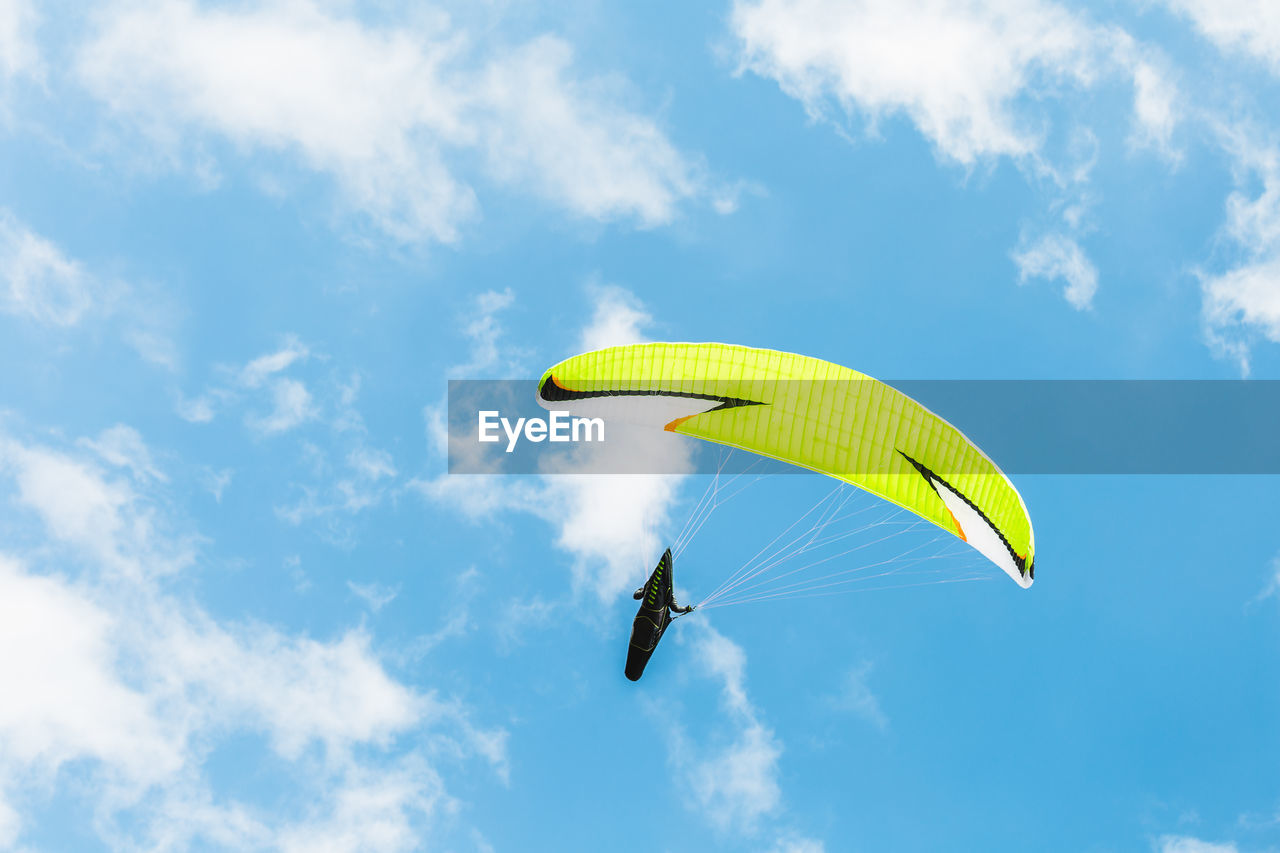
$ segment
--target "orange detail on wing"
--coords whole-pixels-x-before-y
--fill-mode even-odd
[[[675,432],[678,427],[691,418],[704,413],[695,413],[690,415],[679,417],[668,423],[664,427],[664,431]]]
[[[949,508],[944,506],[947,510],[948,514],[951,518],[960,538],[967,543],[967,537],[965,534],[963,529],[954,515]]]
[[[551,383],[562,390],[569,391],[574,391],[579,389],[572,389],[565,386],[558,379],[553,373],[550,377]]]

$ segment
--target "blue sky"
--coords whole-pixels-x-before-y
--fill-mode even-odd
[[[1018,476],[1037,530],[1037,584],[1025,593],[1003,577],[708,610],[676,623],[639,684],[621,677],[634,586],[682,527],[706,484],[701,478],[448,477],[441,433],[446,378],[529,378],[582,348],[640,340],[712,340],[803,352],[886,378],[1280,378],[1280,21],[1269,4],[1239,0],[1110,3],[758,0],[713,4],[282,2],[0,3],[0,848],[16,850],[645,851],[1043,850],[1249,853],[1280,848],[1280,563],[1274,476]],[[715,513],[675,568],[682,599],[698,600],[827,489],[809,477],[758,483]]]

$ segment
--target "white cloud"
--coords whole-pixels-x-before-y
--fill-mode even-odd
[[[1272,559],[1269,568],[1269,575],[1266,583],[1262,590],[1253,600],[1254,602],[1273,597],[1280,597],[1280,554]]]
[[[88,324],[90,320],[113,323],[122,340],[146,361],[172,370],[178,362],[177,350],[169,330],[175,324],[166,296],[161,293],[142,294],[122,282],[104,280],[89,273],[80,262],[69,257],[54,243],[32,231],[5,209],[0,208],[0,312],[27,319],[44,326],[66,329]]]
[[[438,774],[428,766],[419,765],[400,768],[392,772],[367,772],[348,782],[336,793],[315,820],[285,829],[278,837],[278,849],[287,853],[345,853],[409,851],[422,849],[420,832],[413,818],[414,811],[430,816],[439,810],[455,810],[457,805],[446,794]]]
[[[0,311],[56,326],[73,326],[93,307],[93,283],[80,264],[66,257],[57,246],[25,227],[6,210],[0,210]]]
[[[189,564],[193,558],[190,537],[162,537],[153,504],[122,478],[108,479],[95,464],[41,447],[24,445],[0,435],[0,474],[9,474],[17,485],[19,502],[38,516],[51,536],[75,549],[78,554],[115,573],[136,578],[145,573],[171,574]]]
[[[1221,274],[1202,277],[1205,317],[1208,324],[1210,341],[1220,353],[1237,356],[1246,375],[1249,368],[1249,330],[1260,332],[1269,341],[1280,342],[1280,254],[1243,265]]]
[[[302,497],[291,505],[276,507],[277,516],[295,525],[314,519],[327,519],[328,526],[327,538],[336,544],[350,541],[353,533],[334,517],[339,514],[354,514],[379,504],[394,483],[398,472],[389,453],[358,444],[346,455],[345,468],[330,472],[325,452],[316,447],[310,448],[317,456],[320,482],[298,485],[302,492]]]
[[[398,587],[390,587],[375,582],[363,583],[348,581],[347,586],[355,595],[364,601],[371,611],[376,612],[396,598],[399,591]]]
[[[179,394],[175,404],[175,413],[184,420],[193,423],[210,423],[216,415],[215,398],[213,394],[207,394],[191,399]]]
[[[253,359],[239,371],[239,383],[248,388],[259,388],[271,377],[287,369],[292,365],[306,360],[310,355],[310,351],[295,335],[287,335],[278,350]]]
[[[746,655],[740,646],[720,633],[705,618],[685,623],[678,642],[694,656],[696,669],[718,686],[722,718],[716,720],[711,730],[700,737],[690,738],[678,721],[673,725],[669,714],[664,713],[663,726],[669,728],[669,760],[691,795],[687,803],[718,830],[751,836],[761,834],[764,819],[778,814],[782,809],[779,762],[783,752],[783,743],[762,720],[746,689]],[[823,841],[805,836],[792,830],[776,831],[776,840],[768,853],[825,853]]]
[[[1032,278],[1042,278],[1048,280],[1062,279],[1066,284],[1064,295],[1070,304],[1079,310],[1091,308],[1093,297],[1097,289],[1098,272],[1075,240],[1062,234],[1047,234],[1014,252],[1012,257],[1019,270],[1019,282],[1023,283]]]
[[[397,473],[392,457],[388,452],[361,446],[353,450],[348,456],[348,463],[350,467],[366,480],[375,481],[385,478],[394,478]]]
[[[116,672],[117,652],[113,636],[120,628],[114,615],[63,580],[30,574],[13,559],[0,555],[0,649],[0,683],[5,685],[6,701],[0,705],[0,741],[4,745],[0,767],[37,765],[50,774],[68,761],[89,758],[107,765],[133,783],[153,784],[176,772],[183,760],[181,743],[162,726],[154,699],[127,685]]]
[[[1165,835],[1158,840],[1157,849],[1159,853],[1238,853],[1238,847],[1233,842],[1219,843],[1207,842],[1192,837]]]
[[[9,848],[14,846],[21,830],[21,817],[15,808],[5,800],[4,793],[0,790],[0,845]]]
[[[99,14],[100,27],[79,57],[78,70],[88,89],[121,115],[135,119],[155,138],[176,140],[189,133],[213,132],[244,148],[283,151],[298,155],[310,168],[332,175],[350,203],[392,234],[407,240],[421,235],[447,242],[457,238],[456,224],[474,214],[473,193],[453,179],[441,161],[440,143],[466,139],[458,96],[440,76],[441,65],[457,47],[437,33],[377,31],[327,14],[323,7],[306,2],[266,3],[247,9],[204,9],[183,0],[143,5],[118,4]]]
[[[38,50],[34,37],[34,31],[37,20],[34,5],[27,0],[0,0],[0,73],[5,77],[12,77],[22,74],[39,74],[40,62]]]
[[[1048,0],[961,0],[735,0],[730,27],[738,41],[740,68],[777,82],[784,92],[801,102],[811,117],[841,123],[841,113],[862,117],[873,134],[883,119],[905,116],[942,158],[969,168],[1008,157],[1038,186],[1057,196],[1050,205],[1061,213],[1069,233],[1046,236],[1017,252],[1024,279],[1029,275],[1066,278],[1068,301],[1077,308],[1090,306],[1098,276],[1078,244],[1090,200],[1087,188],[1098,142],[1086,120],[1085,99],[1104,79],[1118,77],[1133,86],[1131,145],[1153,149],[1176,163],[1173,136],[1185,110],[1164,56],[1117,28],[1096,25],[1080,12]],[[1064,119],[1050,112],[1050,103],[1063,105]]]
[[[718,829],[754,832],[762,818],[777,811],[781,803],[778,762],[782,753],[782,745],[773,732],[760,721],[745,689],[745,655],[740,647],[702,620],[690,624],[693,635],[693,652],[704,672],[721,684],[721,702],[728,720],[718,728],[722,736],[706,745],[690,743],[680,732],[673,740],[671,756],[690,788],[700,810]]]
[[[232,481],[234,473],[231,469],[222,469],[218,470],[206,469],[201,478],[203,485],[214,498],[216,502],[221,503],[223,494]]]
[[[462,225],[479,213],[470,180],[457,175],[456,163],[485,159],[492,178],[525,188],[574,214],[599,219],[633,218],[646,225],[669,221],[678,203],[698,192],[692,169],[651,120],[617,105],[615,87],[571,74],[569,48],[556,38],[542,37],[522,45],[500,45],[484,56],[477,46],[493,44],[452,29],[443,14],[419,13],[410,27],[368,26],[309,0],[271,0],[249,7],[203,9],[188,0],[167,0],[149,5],[116,4],[99,15],[97,29],[76,63],[84,85],[118,115],[160,145],[175,152],[207,135],[231,140],[242,152],[287,152],[311,170],[331,177],[348,206],[400,241],[456,242]]]
[[[525,643],[530,634],[530,630],[546,626],[546,614],[563,605],[546,599],[539,594],[526,598],[512,598],[503,607],[497,630],[499,647],[505,655],[515,647]]]
[[[408,484],[408,488],[435,502],[453,509],[474,520],[488,517],[498,512],[521,511],[550,518],[550,510],[544,507],[538,487],[528,481],[482,476],[452,477],[446,474],[429,479],[415,478]],[[501,291],[485,291],[475,298],[473,315],[465,321],[462,331],[471,344],[467,360],[444,371],[449,378],[467,379],[479,376],[517,375],[526,369],[522,365],[524,353],[503,340],[506,331],[498,316],[515,302],[515,294],[509,287]],[[468,470],[482,470],[482,459],[476,455],[476,444],[450,438],[447,421],[447,399],[424,408],[428,444],[439,456],[447,459],[454,454],[467,454]]]
[[[101,432],[97,439],[84,439],[79,443],[92,450],[107,463],[119,467],[127,468],[135,478],[163,482],[167,482],[168,478],[155,464],[148,449],[137,430],[122,423]]]
[[[883,731],[888,727],[888,719],[880,705],[879,700],[869,687],[868,679],[873,667],[868,661],[847,672],[840,692],[835,698],[833,704],[837,709],[849,711],[858,715]]]
[[[269,735],[276,749],[286,758],[298,758],[309,744],[319,743],[339,755],[359,743],[386,745],[392,737],[420,723],[430,712],[433,703],[392,679],[370,651],[368,634],[355,630],[330,643],[289,636],[262,626],[226,628],[199,612],[169,614],[156,614],[151,629],[160,628],[164,647],[146,649],[153,665],[166,683],[182,685],[185,700],[198,703],[205,713],[229,720],[245,717]]]
[[[250,429],[263,435],[272,435],[287,431],[317,417],[319,412],[311,392],[300,379],[282,375],[292,368],[304,364],[314,356],[309,348],[294,335],[285,335],[278,349],[254,358],[239,368],[218,367],[218,371],[224,375],[224,382],[206,388],[204,392],[193,398],[179,394],[175,404],[175,412],[186,421],[194,423],[208,423],[214,420],[219,410],[237,404],[248,394],[270,404],[269,411],[247,414],[243,422]]]
[[[698,182],[690,163],[677,151],[653,121],[615,106],[620,99],[611,87],[597,80],[581,83],[569,77],[572,55],[567,43],[544,36],[509,52],[489,66],[483,80],[483,97],[492,113],[486,128],[484,144],[494,173],[501,179],[531,186],[537,193],[581,215],[602,220],[633,216],[646,226],[669,222],[679,201],[698,192]]]
[[[780,839],[775,846],[771,849],[770,853],[825,853],[825,845],[821,840],[802,837],[788,836]]]
[[[289,484],[297,495],[275,507],[276,516],[293,525],[320,519],[319,535],[332,544],[347,547],[354,542],[355,530],[339,516],[355,514],[379,504],[396,483],[398,468],[391,453],[368,444],[368,431],[356,404],[361,383],[358,372],[342,378],[331,376],[327,381],[294,375],[313,363],[327,361],[326,355],[315,353],[295,335],[286,335],[276,349],[253,358],[241,366],[216,366],[221,381],[208,387],[196,398],[179,395],[174,408],[180,417],[195,423],[210,423],[220,410],[243,406],[250,409],[242,416],[245,427],[260,437],[275,437],[319,420],[340,440],[336,449],[307,440],[299,445],[313,475],[310,479]],[[221,494],[218,477],[208,482],[216,497]],[[229,483],[229,471],[220,475]]]
[[[474,521],[485,519],[502,512],[525,512],[551,521],[554,510],[545,504],[541,490],[536,482],[521,480],[508,481],[484,475],[453,476],[442,474],[432,478],[415,478],[406,483],[406,488],[441,506],[446,507]]]
[[[699,656],[701,665],[708,673],[722,682],[724,704],[732,711],[747,716],[752,715],[752,709],[745,690],[745,675],[746,657],[741,647],[703,622],[705,627],[698,636],[695,652]]]
[[[1222,50],[1241,51],[1268,65],[1273,73],[1280,75],[1280,10],[1271,0],[1163,0],[1169,8],[1188,17],[1202,34]]]
[[[1171,148],[1173,133],[1181,119],[1179,93],[1171,79],[1169,72],[1150,61],[1139,59],[1133,63],[1134,89],[1134,106],[1137,128],[1134,141],[1139,144],[1154,147],[1176,162],[1178,157]]]
[[[846,110],[858,110],[871,121],[903,112],[946,158],[968,165],[988,156],[1036,157],[1041,146],[1037,120],[1022,113],[1019,104],[1063,85],[1088,86],[1098,70],[1110,64],[1117,39],[1115,33],[1091,26],[1083,18],[1053,3],[1024,0],[955,3],[936,0],[863,0],[851,3],[821,0],[737,0],[730,23],[740,43],[743,68],[777,81],[784,91],[803,102],[810,115],[825,116],[830,99]]]
[[[499,315],[512,305],[515,298],[514,292],[508,287],[501,291],[484,291],[475,299],[476,313],[463,329],[471,345],[469,360],[462,364],[456,365],[447,371],[448,376],[464,379],[507,376],[509,371],[518,373],[521,369],[519,363],[522,353],[499,349],[499,344],[504,334],[504,329],[499,320]]]
[[[558,529],[557,545],[574,556],[574,590],[591,592],[603,601],[631,589],[661,551],[658,533],[665,525],[681,479],[678,475],[582,473],[594,470],[620,470],[616,444],[585,445],[560,471],[533,479],[483,475],[443,476],[412,481],[408,486],[428,499],[477,519],[501,512],[525,512],[546,520]],[[642,327],[652,320],[636,297],[621,287],[596,285],[588,289],[594,302],[592,318],[582,332],[580,346],[585,349],[643,341]],[[648,436],[637,430],[637,440],[626,442],[626,454],[637,453],[645,459],[641,470],[683,471],[691,465],[687,446],[658,429]],[[502,349],[495,327],[486,322],[470,326],[486,329],[486,334],[473,337],[477,352],[470,361],[502,361]],[[441,454],[449,448],[443,406],[427,409],[428,427],[433,444]],[[497,300],[483,301],[477,306],[481,317],[486,318]],[[616,431],[627,426],[610,425]],[[499,308],[510,302],[504,297]]]
[[[721,829],[737,826],[752,829],[763,816],[776,811],[782,795],[777,780],[777,764],[782,749],[772,731],[756,721],[742,727],[732,743],[708,756],[688,770],[695,796],[711,821]]]
[[[652,323],[653,319],[634,295],[626,289],[615,285],[595,284],[588,288],[589,295],[594,301],[593,317],[580,336],[580,351],[585,351],[644,342],[648,340],[642,329]]]
[[[311,393],[303,382],[297,379],[278,375],[295,364],[306,360],[310,355],[309,350],[295,336],[289,335],[279,350],[251,360],[239,373],[238,381],[241,386],[248,389],[269,388],[272,405],[271,411],[265,414],[249,414],[244,421],[250,429],[265,435],[273,435],[290,430],[316,417],[318,412]],[[206,406],[188,407],[191,421],[206,413]]]
[[[307,439],[296,444],[310,474],[287,484],[293,493],[274,507],[277,517],[295,526],[313,521],[316,534],[334,546],[349,547],[355,543],[357,531],[348,518],[378,504],[397,487],[398,467],[392,454],[369,444],[367,427],[356,405],[360,386],[359,373],[316,379],[310,367],[328,360],[323,353],[318,354],[294,335],[286,335],[278,347],[241,365],[214,367],[219,380],[194,399],[179,395],[176,404],[177,414],[190,422],[211,423],[222,410],[243,410],[243,425],[258,436],[272,438],[316,422],[327,427],[330,435],[338,439],[337,446]],[[205,482],[217,499],[230,479],[231,471],[209,472]],[[307,435],[317,436],[314,426]]]
[[[562,474],[543,477],[543,490],[538,499],[547,506],[546,518],[559,528],[555,544],[575,557],[573,576],[575,588],[590,590],[603,602],[623,592],[630,592],[652,567],[663,548],[658,533],[665,528],[669,512],[676,499],[681,478],[677,476],[653,475]],[[586,466],[602,464],[598,457],[583,461]],[[683,461],[668,451],[673,463]],[[663,436],[656,436],[655,446]]]
[[[1248,373],[1250,344],[1259,335],[1271,342],[1280,342],[1280,147],[1259,142],[1238,129],[1224,129],[1225,144],[1234,161],[1238,184],[1259,183],[1262,189],[1255,195],[1238,188],[1227,199],[1227,219],[1222,231],[1226,242],[1238,252],[1238,261],[1221,273],[1200,272],[1207,338],[1217,352],[1238,358],[1243,372]]]
[[[31,547],[27,564],[0,554],[0,680],[11,700],[0,706],[0,842],[21,840],[23,804],[47,796],[54,786],[29,784],[41,778],[83,799],[97,829],[112,848],[185,848],[206,842],[240,848],[400,851],[417,847],[435,814],[454,805],[435,767],[436,755],[451,762],[480,758],[504,781],[507,776],[505,732],[478,726],[462,704],[421,692],[394,679],[373,651],[369,633],[352,629],[330,640],[293,635],[268,625],[225,623],[154,581],[156,555],[184,551],[185,541],[166,541],[154,507],[137,489],[161,481],[140,437],[79,442],[83,451],[110,456],[125,446],[114,481],[77,453],[28,445],[14,438],[0,439],[0,484],[13,483],[16,509],[31,512],[44,539]],[[230,798],[206,772],[205,759],[226,738],[263,736],[298,788],[288,799],[315,807],[262,814],[254,804]],[[38,569],[35,564],[59,564],[69,553],[85,558],[76,580]]]
[[[267,415],[249,415],[246,419],[246,425],[255,431],[270,435],[287,431],[315,417],[317,413],[311,394],[301,381],[289,378],[279,378],[271,384],[273,408]]]

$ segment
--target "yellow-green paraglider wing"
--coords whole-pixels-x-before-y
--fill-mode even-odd
[[[965,540],[1025,588],[1034,579],[1034,535],[1026,507],[1012,483],[989,458],[953,426],[901,392],[849,368],[802,355],[716,343],[649,343],[607,348],[575,356],[548,369],[539,382],[538,400],[546,408],[596,398],[626,398],[638,406],[659,408],[664,404],[681,403],[687,412],[664,422],[666,430],[731,446],[798,465],[844,481],[893,502]]]

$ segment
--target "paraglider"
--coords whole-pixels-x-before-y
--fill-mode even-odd
[[[548,369],[538,383],[538,402],[546,408],[585,412],[604,402],[637,423],[653,423],[667,431],[725,445],[801,467],[842,481],[890,502],[966,542],[1024,589],[1034,582],[1034,534],[1026,506],[1008,476],[958,429],[903,393],[854,370],[804,355],[717,343],[649,343],[606,348],[575,356]],[[655,617],[656,632],[644,661],[669,623]],[[658,566],[668,565],[663,581],[670,590],[669,551]]]
[[[633,593],[633,598],[642,601],[634,620],[624,675],[634,682],[640,678],[659,641],[673,618],[672,614],[682,615],[694,611],[694,605],[681,607],[676,600],[674,593],[673,574],[673,560],[670,547],[664,553],[645,584]]]

